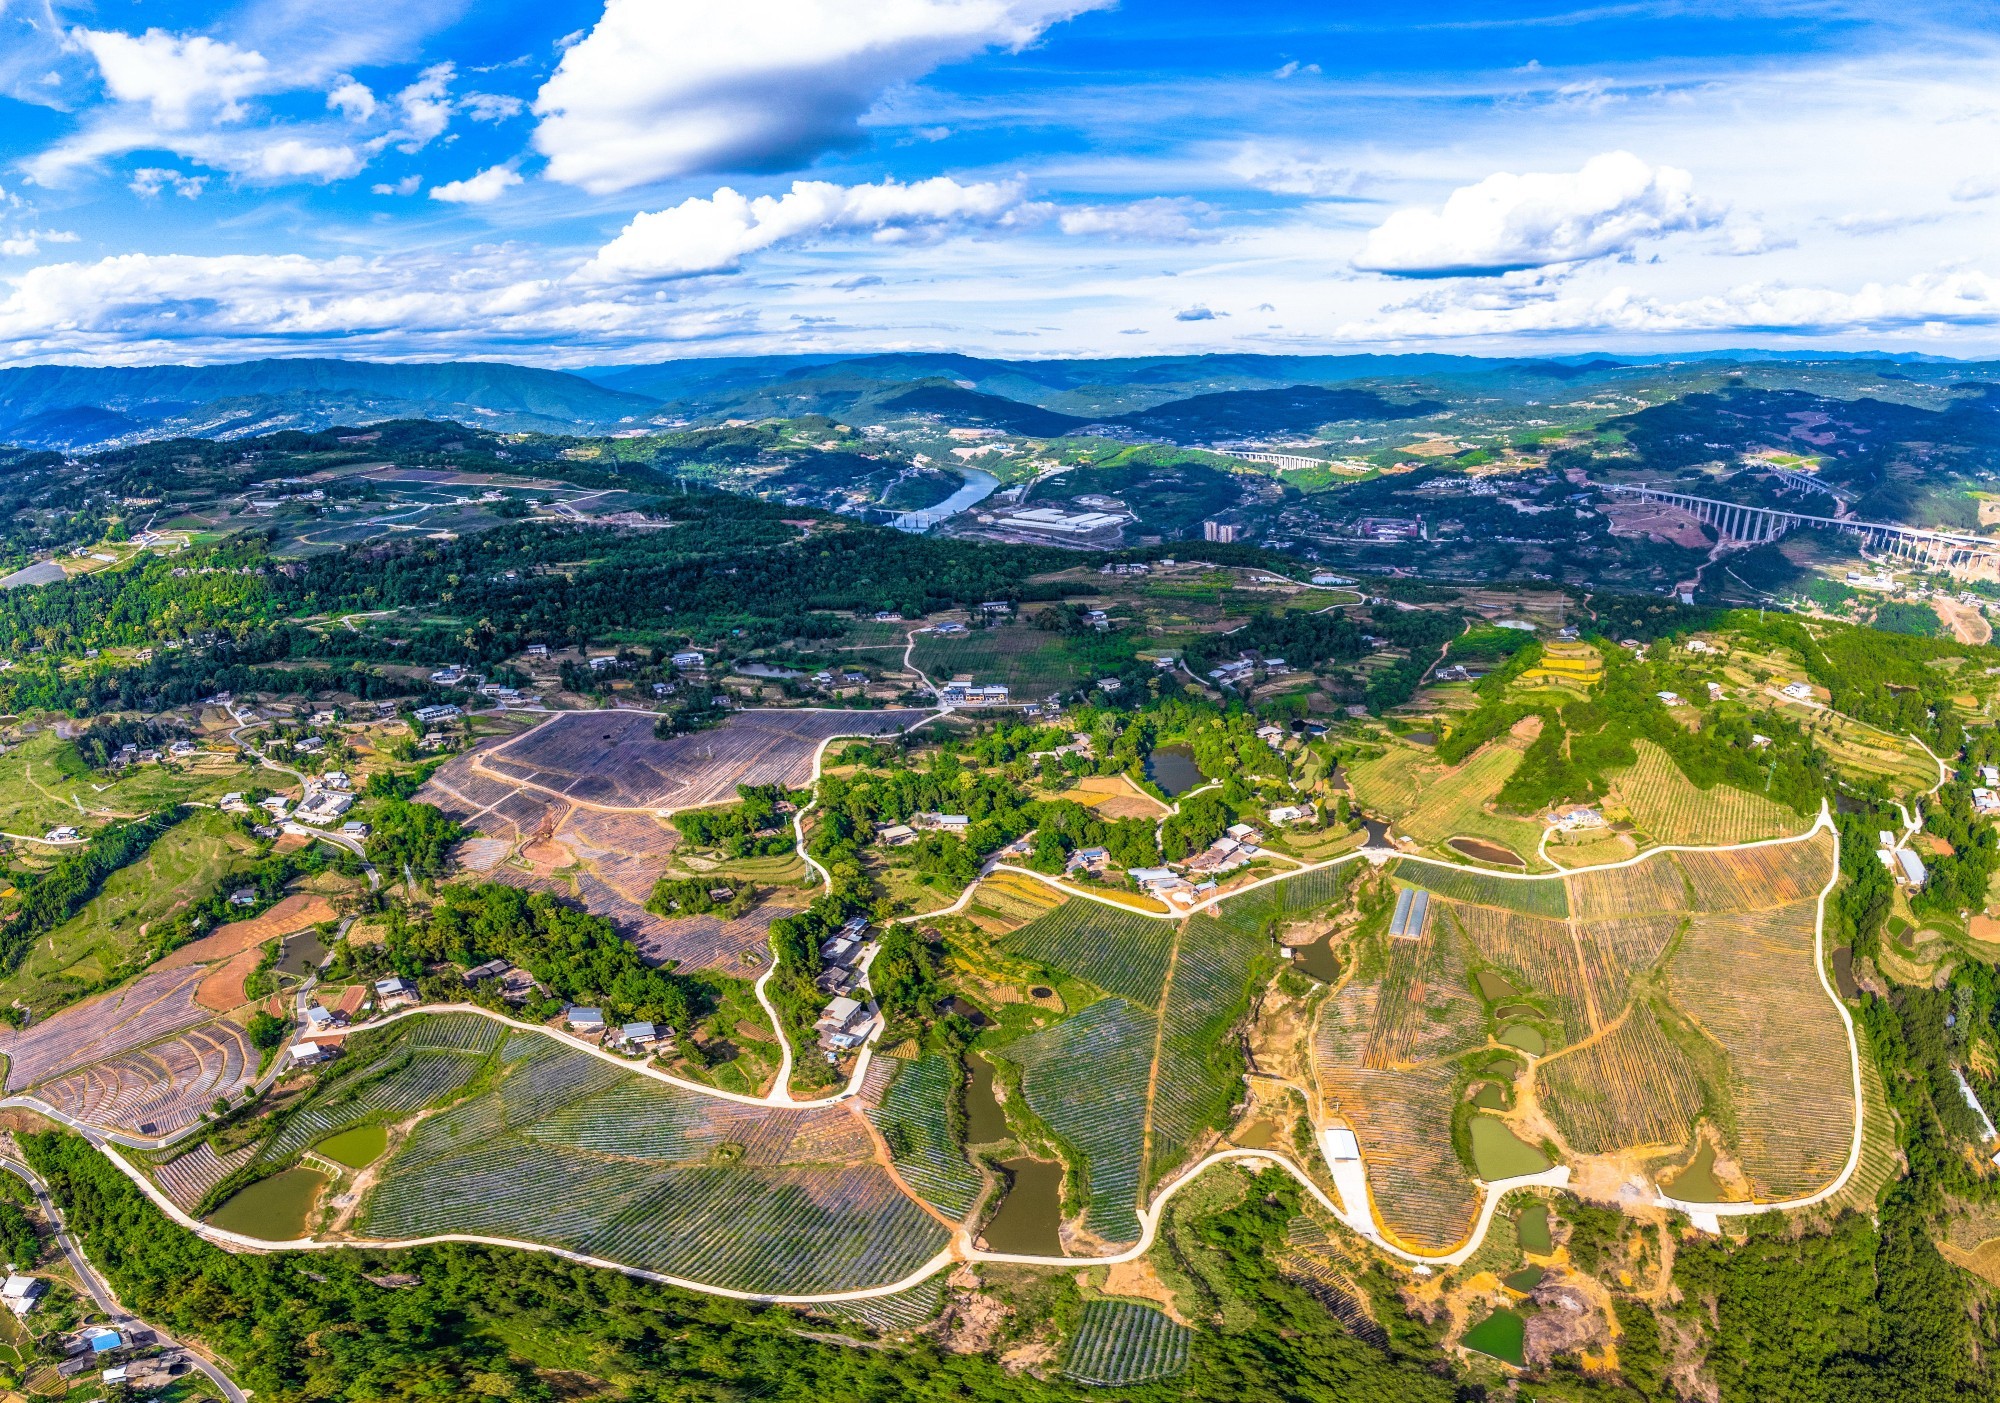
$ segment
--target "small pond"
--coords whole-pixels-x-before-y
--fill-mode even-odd
[[[1715,1146],[1705,1139],[1701,1144],[1693,1161],[1662,1186],[1670,1197],[1689,1202],[1720,1202],[1725,1200],[1724,1190],[1714,1172]]]
[[[1494,1014],[1495,1018],[1502,1021],[1519,1018],[1533,1018],[1538,1011],[1532,1005],[1522,1004],[1507,1004],[1495,1009]]]
[[[252,1184],[225,1201],[206,1221],[217,1227],[271,1241],[291,1241],[306,1236],[310,1215],[319,1194],[330,1182],[326,1173],[298,1166]]]
[[[1412,731],[1404,734],[1403,739],[1413,744],[1427,747],[1436,746],[1437,740],[1435,733],[1428,731]]]
[[[1468,1331],[1461,1341],[1466,1348],[1517,1366],[1525,1363],[1525,1318],[1514,1310],[1502,1309],[1495,1312]]]
[[[318,968],[329,952],[316,935],[310,932],[302,932],[291,937],[285,941],[280,959],[275,967],[278,972],[295,977],[304,978]]]
[[[1489,1002],[1498,1003],[1516,996],[1520,993],[1507,979],[1495,971],[1483,969],[1477,972],[1476,978],[1481,996]]]
[[[1259,1119],[1246,1126],[1243,1131],[1234,1137],[1237,1143],[1245,1148],[1263,1150],[1273,1149],[1278,1144],[1275,1124],[1269,1120]]]
[[[1835,949],[1832,956],[1832,969],[1837,990],[1844,999],[1858,999],[1860,990],[1853,973],[1854,956],[1851,946],[1842,946]]]
[[[1363,826],[1368,836],[1364,846],[1373,847],[1393,846],[1389,843],[1388,835],[1390,824],[1371,818],[1363,818]]]
[[[1446,845],[1464,856],[1492,864],[1524,869],[1526,865],[1524,860],[1511,850],[1487,840],[1465,837],[1453,837]]]
[[[1491,1116],[1480,1115],[1472,1117],[1470,1129],[1475,1170],[1481,1179],[1489,1182],[1542,1172],[1551,1167],[1551,1162],[1539,1149],[1519,1139],[1504,1122]]]
[[[1011,1182],[993,1217],[984,1227],[984,1238],[993,1251],[1054,1257],[1064,1255],[1059,1235],[1061,1206],[1062,1164],[1025,1157],[1002,1162]]]
[[[1532,1292],[1547,1276],[1547,1269],[1537,1266],[1527,1266],[1503,1276],[1503,1284],[1510,1289],[1525,1294]]]
[[[1170,798],[1174,798],[1205,783],[1205,778],[1196,765],[1190,748],[1183,746],[1164,746],[1153,749],[1145,760],[1144,769],[1146,776]]]
[[[1478,1085],[1471,1098],[1472,1105],[1481,1109],[1499,1111],[1508,1109],[1508,1098],[1505,1088],[1494,1082],[1485,1082]]]
[[[349,1129],[320,1142],[315,1148],[318,1153],[351,1169],[360,1170],[381,1156],[387,1146],[387,1127],[381,1124],[372,1124]]]
[[[1516,1225],[1518,1240],[1524,1251],[1545,1256],[1554,1249],[1549,1210],[1545,1203],[1534,1202],[1525,1206],[1519,1214]]]
[[[1298,968],[1320,982],[1332,984],[1337,981],[1341,972],[1341,965],[1332,948],[1332,936],[1330,932],[1305,946],[1294,947],[1293,959]]]
[[[982,1057],[974,1056],[971,1060],[972,1076],[966,1099],[966,1138],[968,1144],[985,1144],[1007,1139],[1009,1135],[1004,1110],[994,1093],[994,1067]]]
[[[986,1026],[989,1020],[978,1008],[960,997],[954,996],[939,1004],[939,1011],[949,1015],[956,1015],[964,1019],[976,1028]]]
[[[1517,1048],[1535,1057],[1540,1057],[1546,1053],[1546,1041],[1538,1030],[1526,1024],[1515,1024],[1500,1028],[1496,1039],[1503,1044]]]

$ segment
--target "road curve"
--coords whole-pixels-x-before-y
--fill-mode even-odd
[[[45,1185],[29,1168],[10,1159],[0,1158],[0,1168],[25,1182],[55,1229],[56,1240],[74,1273],[100,1311],[110,1317],[114,1326],[142,1326],[153,1333],[165,1346],[181,1349],[198,1370],[212,1382],[229,1403],[245,1403],[247,1396],[221,1368],[202,1353],[125,1311],[110,1288],[89,1263],[69,1232],[60,1209],[56,1206]]]

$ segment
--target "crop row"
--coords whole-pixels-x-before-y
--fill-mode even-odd
[[[1427,1060],[1467,1050],[1485,1041],[1486,1023],[1484,1006],[1473,996],[1466,958],[1467,940],[1455,918],[1461,910],[1506,919],[1520,919],[1480,908],[1453,908],[1441,903],[1421,940],[1389,939],[1378,1007],[1363,1061],[1369,1067],[1384,1068]]]
[[[389,1238],[468,1233],[544,1242],[631,1265],[737,1289],[804,1293],[855,1289],[897,1280],[933,1257],[949,1240],[945,1229],[904,1195],[877,1165],[821,1170],[732,1166],[668,1167],[642,1161],[610,1159],[509,1134],[411,1170],[394,1162],[367,1206],[366,1231]]]
[[[1100,1387],[1124,1387],[1155,1381],[1181,1373],[1188,1365],[1192,1332],[1155,1307],[1128,1301],[1098,1299],[1084,1304],[1064,1369],[1077,1382]]]
[[[1813,963],[1816,902],[1803,901],[1771,911],[1696,918],[1668,965],[1669,988],[1675,1002],[1698,1017],[1702,1027],[1727,1053],[1737,1159],[1759,1193],[1782,1198],[1818,1189],[1838,1174],[1850,1148],[1855,1111],[1847,1035],[1838,1010],[1818,980]]]
[[[1573,1043],[1588,1035],[1593,1027],[1590,1011],[1594,997],[1605,1017],[1623,1003],[1623,988],[1587,989],[1577,943],[1567,923],[1475,906],[1458,906],[1453,911],[1479,954],[1517,977],[1527,988],[1544,994],[1542,1001],[1562,1024],[1564,1039]]]
[[[408,1020],[406,1038],[415,1045],[462,1051],[486,1053],[499,1044],[505,1026],[481,1015],[469,1013],[443,1013]]]
[[[1070,1169],[1081,1172],[1087,1188],[1087,1225],[1110,1241],[1132,1241],[1140,1235],[1136,1212],[1143,1156],[1144,1120],[1155,1036],[1155,1019],[1121,999],[1106,999],[1047,1030],[998,1049],[998,1055],[1022,1067],[1022,1089],[1029,1106],[1084,1162]]]
[[[1624,1023],[1599,1040],[1545,1064],[1537,1076],[1544,1105],[1573,1150],[1591,1155],[1648,1145],[1681,1145],[1688,1142],[1705,1097],[1701,1074],[1691,1058],[1666,1035],[1649,1001],[1637,1002]]]
[[[1572,908],[1578,920],[1592,921],[1631,916],[1644,913],[1679,913],[1689,908],[1689,893],[1681,871],[1670,854],[1656,852],[1642,861],[1626,866],[1585,872],[1567,878]]]
[[[502,1052],[509,1064],[498,1091],[508,1125],[536,1122],[609,1088],[630,1074],[596,1056],[562,1047],[545,1036],[517,1035],[510,1037]],[[525,1039],[532,1039],[531,1045],[521,1046]]]
[[[972,1210],[983,1181],[950,1131],[949,1100],[959,1092],[964,1070],[956,1058],[933,1054],[905,1064],[869,1116],[889,1146],[900,1174],[924,1199],[951,1217],[962,1218]]]
[[[1794,902],[1816,895],[1832,873],[1834,841],[1823,833],[1801,842],[1723,852],[1695,852],[1676,854],[1691,883],[1698,909],[1729,912],[1765,909]]]
[[[935,1275],[908,1289],[889,1295],[835,1303],[815,1308],[814,1313],[839,1322],[856,1322],[882,1335],[908,1332],[936,1317],[942,1308],[945,1283],[944,1275]]]
[[[1126,912],[1093,901],[1073,899],[1008,937],[1008,949],[1040,964],[1076,975],[1101,989],[1149,1007],[1158,1005],[1171,953],[1174,931],[1172,923]]]
[[[1187,922],[1166,1002],[1151,1124],[1150,1171],[1155,1179],[1180,1163],[1199,1134],[1206,1128],[1219,1127],[1240,1091],[1242,1058],[1231,1039],[1235,1027],[1248,1006],[1253,985],[1266,975],[1273,960],[1268,940],[1200,915]]]
[[[1637,827],[1660,843],[1680,845],[1725,844],[1760,840],[1796,832],[1808,826],[1809,820],[1764,796],[1719,784],[1705,791],[1689,780],[1665,751],[1645,740],[1637,741],[1638,762],[1618,780],[1618,789]]]
[[[350,1090],[340,1092],[293,1115],[259,1157],[265,1163],[285,1160],[327,1135],[385,1113],[406,1115],[459,1091],[478,1073],[483,1059],[476,1055],[422,1048],[393,1063],[373,1079]]]
[[[1510,879],[1426,862],[1400,861],[1394,865],[1393,875],[1400,881],[1429,890],[1436,895],[1459,902],[1476,904],[1559,920],[1569,916],[1569,902],[1563,878],[1557,877],[1542,879]]]

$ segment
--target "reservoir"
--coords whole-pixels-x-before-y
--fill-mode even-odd
[[[309,1216],[321,1190],[325,1188],[329,1178],[319,1171],[298,1166],[252,1184],[229,1198],[207,1219],[210,1224],[223,1229],[271,1241],[290,1241],[306,1236]]]
[[[1043,1256],[1064,1256],[1059,1234],[1062,1167],[1059,1163],[1024,1157],[1007,1160],[1001,1165],[1012,1180],[998,1209],[984,1229],[984,1238],[993,1251]]]
[[[928,531],[949,517],[967,509],[988,497],[998,488],[999,481],[995,476],[975,468],[956,468],[964,480],[964,485],[949,497],[934,506],[902,514],[890,522],[896,529],[916,533]]]
[[[1146,757],[1144,774],[1170,798],[1176,798],[1205,782],[1205,778],[1195,763],[1189,747],[1175,745],[1156,748]]]

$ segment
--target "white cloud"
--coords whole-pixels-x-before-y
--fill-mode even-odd
[[[1219,315],[1204,305],[1197,305],[1178,311],[1174,315],[1174,320],[1181,322],[1213,321]]]
[[[1692,176],[1684,170],[1651,166],[1626,151],[1595,156],[1577,172],[1521,175],[1499,173],[1453,192],[1439,209],[1415,208],[1397,211],[1369,234],[1355,267],[1404,276],[1479,276],[1629,253],[1638,243],[1670,232],[1703,228],[1719,216],[1694,194]]]
[[[391,137],[405,153],[414,153],[443,133],[448,127],[453,105],[449,96],[449,86],[456,75],[455,65],[445,61],[422,70],[417,80],[397,93],[396,101],[401,113],[401,126]]]
[[[1296,61],[1288,61],[1272,73],[1276,79],[1284,80],[1301,74],[1320,75],[1322,71],[1320,65],[1316,63],[1302,65]]]
[[[219,120],[235,120],[243,116],[243,99],[270,90],[274,82],[271,66],[261,53],[200,35],[181,37],[155,27],[140,35],[77,28],[71,36],[93,57],[110,95],[122,102],[148,105],[154,122],[167,127],[182,127],[199,117],[211,116]]]
[[[18,231],[12,236],[0,237],[0,256],[13,257],[28,257],[39,253],[43,244],[65,244],[79,242],[79,236],[72,231],[36,230]]]
[[[859,120],[888,88],[920,77],[938,65],[997,47],[1019,50],[1053,25],[1112,0],[739,0],[727,5],[662,4],[655,0],[606,0],[605,12],[587,36],[569,47],[536,99],[535,146],[549,158],[549,177],[601,195],[672,177],[727,171],[774,171],[800,167],[821,153],[860,142]]]
[[[1088,206],[1066,209],[1058,216],[1058,225],[1064,234],[1080,237],[1174,241],[1206,237],[1215,212],[1208,205],[1188,198],[1160,197],[1122,205]]]
[[[189,199],[198,199],[207,183],[207,177],[187,174],[175,169],[152,167],[142,167],[134,170],[128,188],[143,198],[152,198],[169,189],[176,195]]]
[[[371,187],[373,193],[378,195],[406,197],[415,194],[421,185],[422,179],[419,175],[411,174],[394,183],[377,183]]]
[[[1622,285],[1594,294],[1564,294],[1521,300],[1474,290],[1470,295],[1422,299],[1337,328],[1335,336],[1349,340],[1544,336],[1567,333],[1648,335],[1767,334],[1822,336],[1848,332],[1891,333],[1934,326],[2000,326],[2000,279],[1983,272],[1963,270],[1920,274],[1897,284],[1867,283],[1855,291],[1765,283],[1748,283],[1719,293],[1680,298],[1648,296]]]
[[[910,184],[892,181],[846,187],[826,182],[796,181],[786,195],[749,198],[726,186],[708,198],[691,198],[668,210],[639,213],[581,272],[586,280],[664,279],[733,270],[746,254],[814,234],[860,231],[893,236],[914,226],[960,221],[1001,222],[1024,208],[1019,186],[990,183],[962,184],[945,176]]]
[[[340,112],[352,120],[365,121],[374,115],[378,103],[371,89],[350,76],[342,75],[327,96],[327,109]]]
[[[522,99],[509,95],[476,92],[465,95],[459,102],[458,106],[476,121],[485,122],[497,122],[517,116],[526,110],[526,105]]]
[[[1348,197],[1356,193],[1365,178],[1361,172],[1340,162],[1293,151],[1278,150],[1258,143],[1250,143],[1243,146],[1228,163],[1230,173],[1247,184],[1274,193],[1323,198]]]
[[[523,184],[523,179],[516,170],[506,165],[496,165],[468,178],[433,187],[428,194],[431,199],[448,203],[463,204],[485,204],[496,200],[508,189]]]

